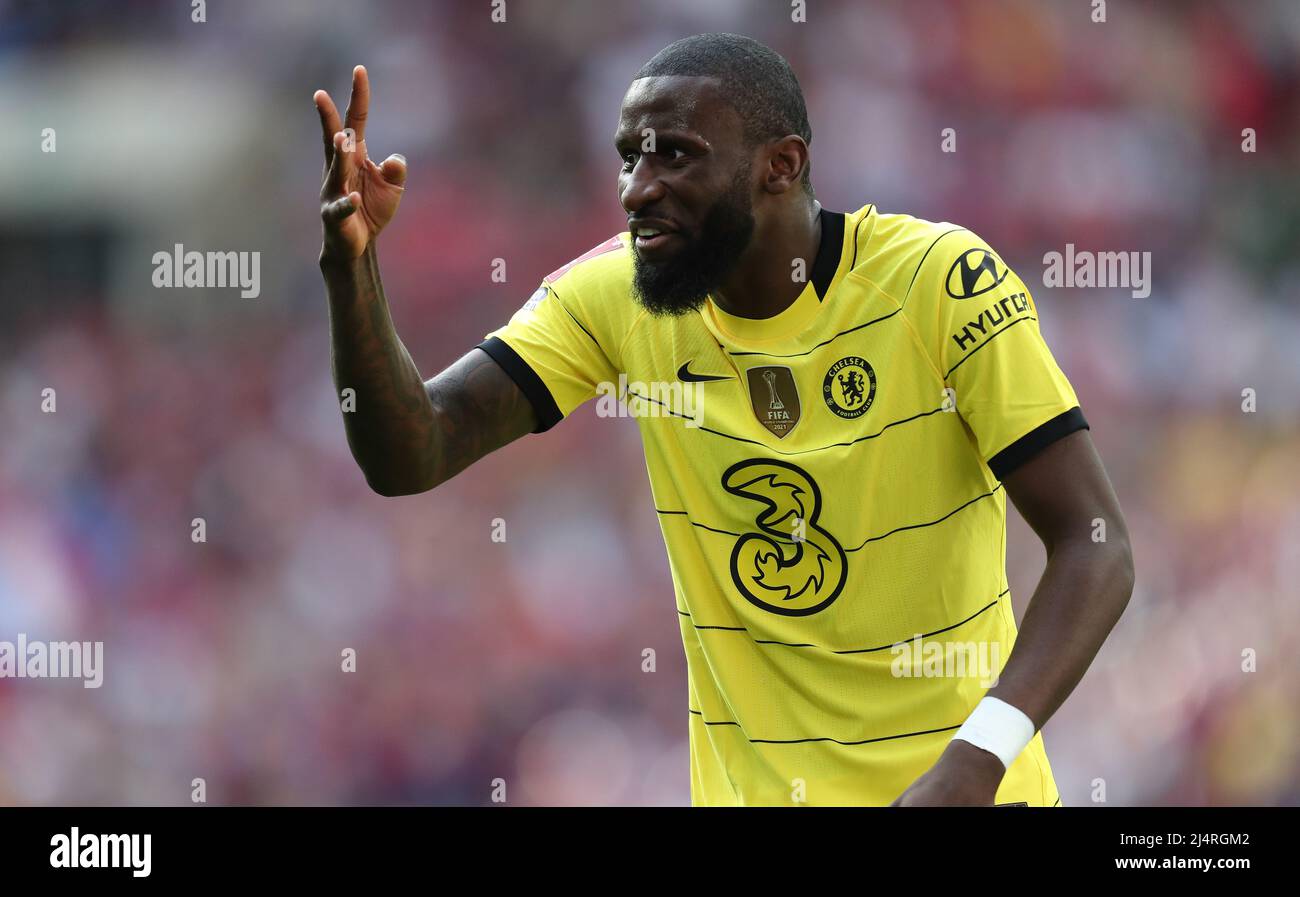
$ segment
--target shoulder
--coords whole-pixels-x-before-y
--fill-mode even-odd
[[[603,345],[611,339],[616,344],[625,330],[629,328],[637,316],[639,308],[632,294],[633,273],[629,233],[623,232],[603,241],[547,275],[535,296],[536,301],[552,298],[590,332],[600,331],[607,339],[599,340]]]
[[[631,291],[632,269],[627,233],[622,233],[608,239],[551,272],[511,319],[511,324],[548,330],[553,333],[576,335],[583,332],[614,361],[613,348],[621,345],[625,334],[635,321],[637,306]]]
[[[936,222],[904,214],[876,213],[859,259],[859,267],[902,305],[909,306],[914,302],[931,305],[942,298],[965,299],[996,289],[1010,273],[1007,266],[987,242],[977,234],[962,225],[944,221]]]
[[[568,262],[543,278],[543,284],[562,296],[604,298],[604,294],[629,295],[632,278],[632,264],[628,233],[624,232],[611,237]]]

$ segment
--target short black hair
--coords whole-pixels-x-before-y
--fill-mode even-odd
[[[811,145],[812,135],[802,90],[791,67],[781,55],[754,39],[731,33],[704,33],[678,40],[661,50],[638,71],[634,79],[663,76],[705,76],[720,79],[723,97],[740,115],[744,124],[744,136],[749,146],[795,134]],[[804,170],[802,183],[810,194],[810,160]]]

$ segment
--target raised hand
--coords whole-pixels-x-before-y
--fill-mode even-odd
[[[345,132],[334,103],[327,92],[319,89],[313,96],[320,117],[325,153],[325,169],[320,198],[324,235],[322,258],[350,261],[361,256],[395,214],[403,192],[407,173],[406,160],[394,153],[377,166],[369,157],[366,150],[365,129],[369,106],[370,92],[367,72],[362,65],[354,68]]]

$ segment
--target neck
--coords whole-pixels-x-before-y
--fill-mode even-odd
[[[803,291],[811,274],[820,247],[821,237],[820,204],[814,200],[791,209],[789,213],[770,217],[766,222],[756,225],[753,237],[734,271],[721,288],[713,292],[714,301],[725,312],[740,317],[759,319],[775,316],[790,306]],[[796,258],[802,260],[803,279],[794,279]]]

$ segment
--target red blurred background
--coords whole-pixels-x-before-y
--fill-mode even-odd
[[[734,30],[766,42],[791,61],[809,100],[816,195],[831,210],[867,205],[965,224],[989,241],[1033,289],[1049,344],[1077,391],[1130,523],[1139,576],[1132,604],[1091,671],[1043,734],[1066,805],[1133,804],[1300,804],[1300,627],[1296,626],[1300,495],[1300,264],[1300,6],[1288,2],[1110,3],[1106,23],[1092,22],[1090,5],[1001,0],[811,4],[804,24],[781,2],[513,2],[497,24],[488,4],[308,1],[208,3],[207,22],[192,22],[190,5],[148,2],[0,3],[0,195],[0,636],[104,641],[105,685],[0,678],[0,803],[186,804],[197,776],[215,804],[486,804],[499,777],[514,804],[687,804],[686,682],[672,588],[633,420],[597,418],[590,405],[546,435],[526,437],[427,495],[389,500],[371,494],[349,456],[331,381],[324,292],[317,269],[320,133],[310,96],[323,86],[342,103],[353,64],[366,63],[375,90],[367,136],[372,157],[403,152],[412,171],[400,214],[379,243],[385,281],[401,336],[428,378],[509,317],[547,273],[622,228],[612,137],[620,97],[640,64],[678,36]],[[153,252],[193,248],[260,251],[262,294],[153,288]],[[1043,254],[1078,248],[1153,253],[1152,294],[1042,286]],[[1013,511],[1008,565],[1020,613],[1042,569],[1043,548]],[[44,388],[57,390],[57,413],[40,412]],[[942,129],[956,129],[957,153],[941,152]],[[357,672],[339,670],[343,649],[357,650]],[[190,540],[193,518],[206,520],[207,542]],[[1256,129],[1257,152],[1242,152],[1243,128]],[[41,152],[42,129],[54,128],[58,150]],[[1259,410],[1243,413],[1242,390],[1255,390]],[[657,672],[642,672],[643,650],[657,652]],[[490,279],[496,258],[507,263],[507,283]],[[506,521],[507,541],[491,540],[494,519]]]

